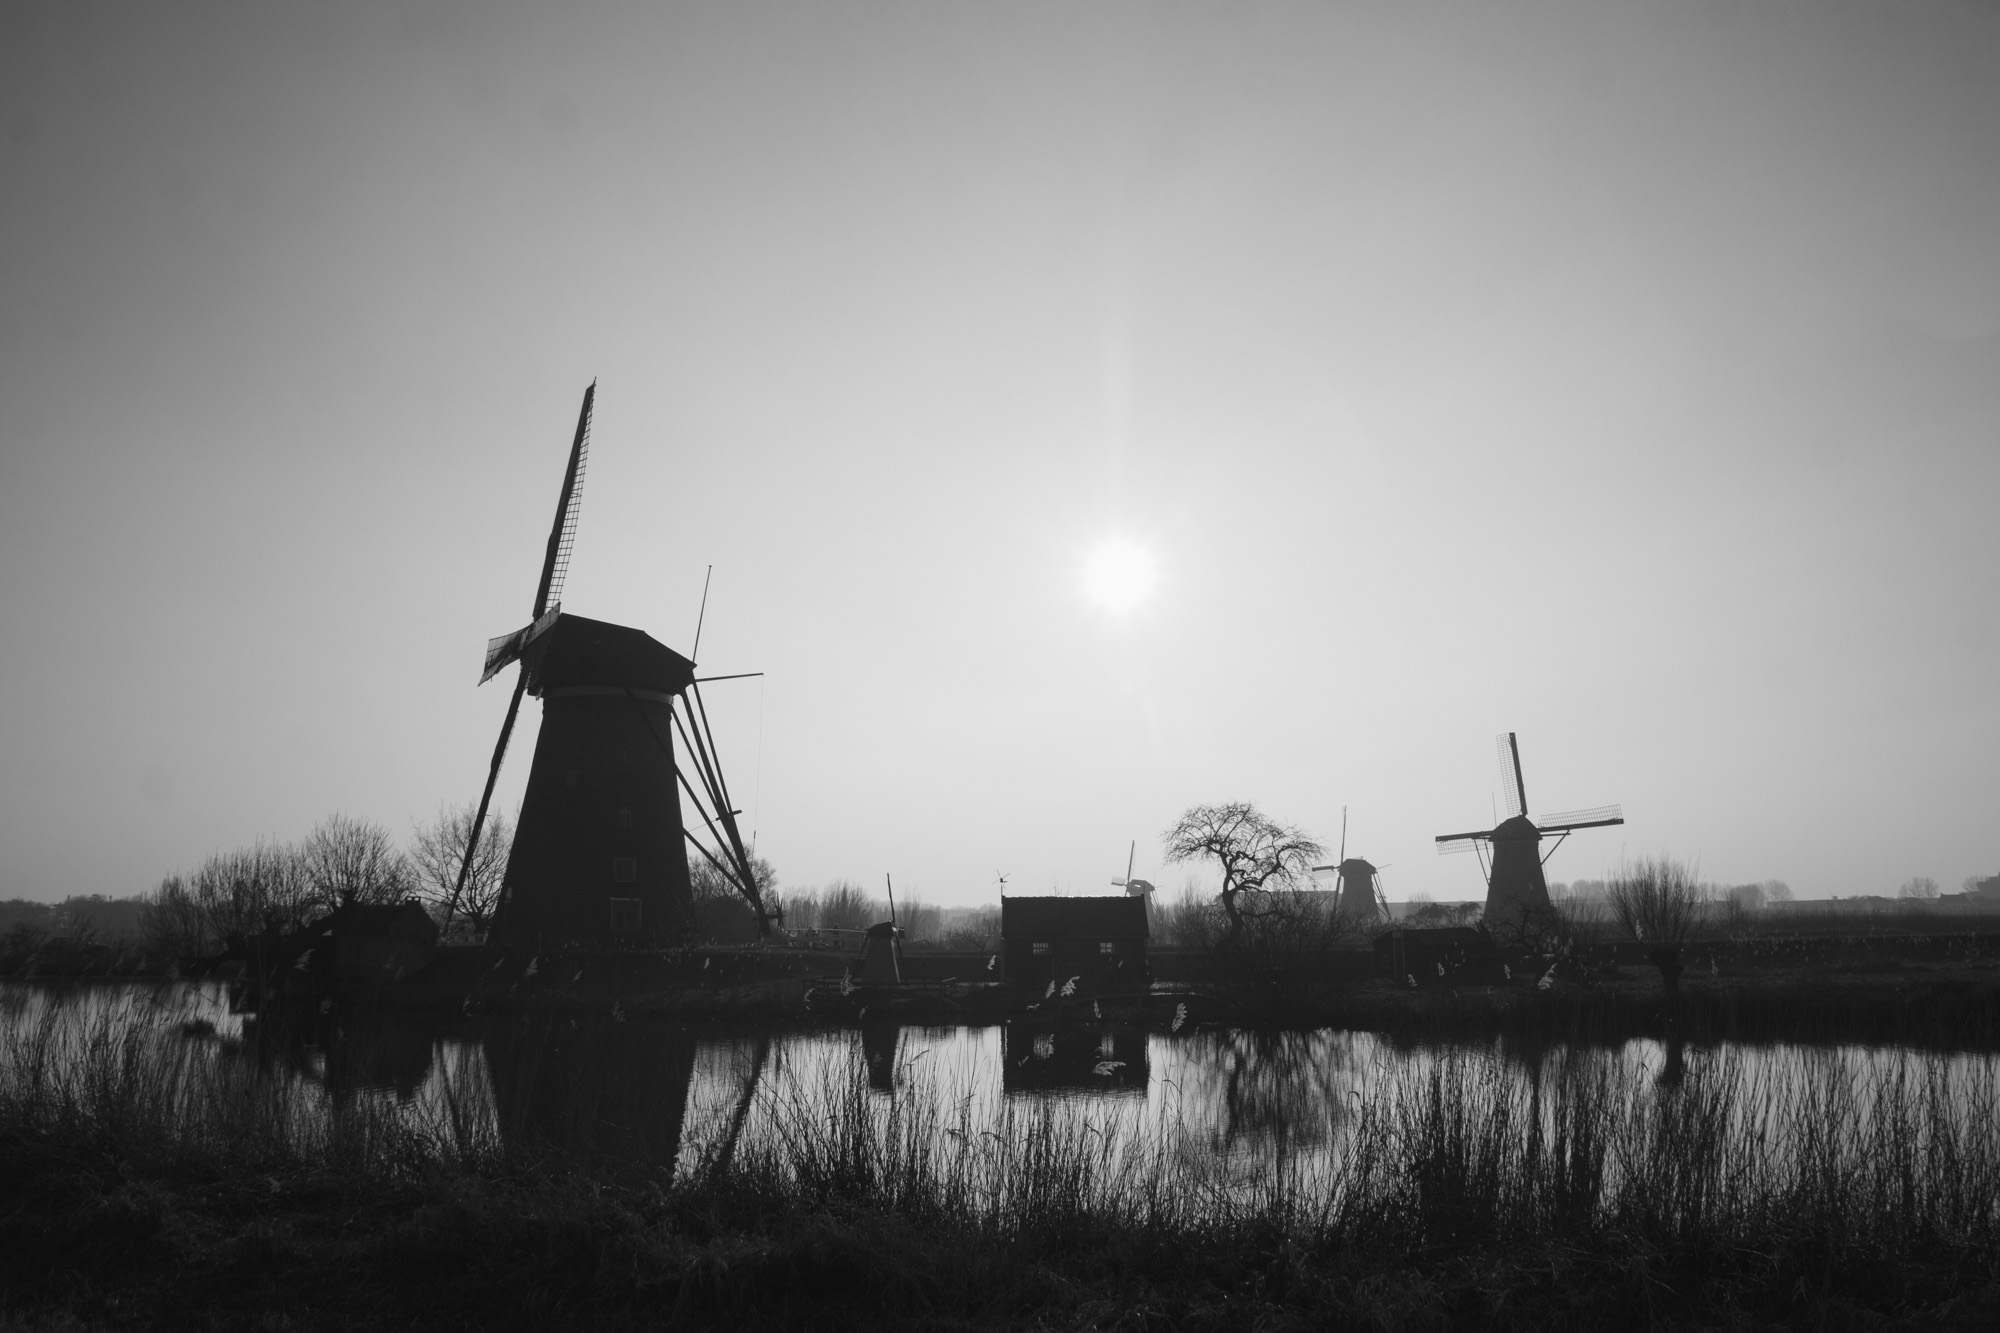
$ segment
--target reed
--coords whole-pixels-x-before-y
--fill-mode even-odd
[[[1155,1133],[1039,1097],[982,1104],[946,1079],[913,1070],[892,1097],[873,1092],[861,1065],[821,1085],[774,1084],[758,1095],[763,1132],[736,1152],[603,1168],[508,1154],[474,1098],[454,1089],[407,1106],[376,1097],[336,1104],[299,1079],[181,1035],[172,1014],[103,1009],[85,1017],[56,1008],[9,1022],[0,1045],[0,1130],[14,1164],[6,1268],[54,1263],[48,1240],[22,1241],[47,1206],[19,1181],[145,1177],[176,1198],[150,1205],[184,1220],[148,1233],[183,1268],[204,1264],[159,1237],[217,1235],[183,1223],[197,1196],[230,1181],[234,1209],[275,1208],[281,1182],[329,1181],[347,1206],[390,1210],[369,1281],[400,1283],[413,1254],[450,1252],[477,1273],[555,1248],[593,1275],[580,1289],[566,1276],[539,1300],[636,1309],[666,1290],[716,1317],[800,1309],[836,1253],[927,1310],[1069,1310],[1136,1282],[1165,1302],[1250,1295],[1288,1310],[1399,1323],[1451,1316],[1472,1283],[1515,1287],[1516,1313],[1579,1301],[1609,1319],[1671,1297],[1681,1315],[1785,1309],[1803,1299],[1909,1309],[1911,1273],[1929,1285],[1917,1308],[1978,1310],[2000,1275],[2000,1087],[1993,1062],[1918,1053],[1823,1050],[1779,1075],[1725,1052],[1669,1053],[1660,1068],[1636,1070],[1576,1050],[1547,1055],[1525,1076],[1490,1048],[1459,1049],[1384,1071],[1357,1094],[1332,1139],[1293,1143],[1280,1135],[1248,1171],[1169,1107]],[[306,1246],[295,1262],[324,1263],[329,1254]],[[1404,1274],[1392,1297],[1375,1276]],[[1556,1271],[1583,1273],[1564,1295]],[[841,1301],[888,1300],[856,1289]]]

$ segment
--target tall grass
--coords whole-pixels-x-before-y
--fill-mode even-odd
[[[405,1177],[446,1168],[475,1168],[495,1159],[499,1145],[483,1109],[467,1103],[446,1077],[438,1096],[417,1109],[368,1098],[341,1103],[295,1073],[259,1060],[236,1041],[213,1041],[210,1022],[162,988],[157,992],[132,991],[107,1004],[37,1004],[34,1012],[0,1015],[0,1130],[42,1135],[132,1161],[211,1165],[234,1171],[335,1171],[362,1179]]]
[[[2000,1250],[2000,1085],[1993,1062],[1904,1053],[1818,1052],[1785,1069],[1720,1052],[1668,1053],[1660,1069],[1617,1064],[1587,1050],[1548,1056],[1527,1069],[1476,1047],[1386,1068],[1356,1092],[1336,1135],[1289,1148],[1280,1134],[1246,1170],[1169,1106],[1156,1133],[1049,1098],[980,1099],[915,1073],[890,1097],[872,1091],[861,1065],[822,1083],[772,1082],[759,1093],[762,1132],[735,1152],[667,1165],[631,1162],[619,1183],[686,1197],[751,1194],[792,1212],[858,1211],[1047,1247],[1067,1237],[1112,1233],[1185,1239],[1228,1232],[1281,1238],[1289,1244],[1402,1257],[1529,1243],[1649,1245],[1660,1252],[1771,1255],[1804,1247],[1820,1260],[1973,1257],[1990,1266]],[[181,1034],[170,1011],[150,1014],[141,1008],[62,1008],[0,1024],[0,1131],[19,1141],[97,1149],[125,1162],[204,1165],[210,1171],[335,1173],[353,1184],[516,1172],[475,1096],[456,1090],[404,1107],[382,1098],[333,1099],[299,1078]],[[536,1175],[561,1176],[562,1163],[540,1155]]]

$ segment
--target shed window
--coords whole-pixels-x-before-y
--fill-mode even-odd
[[[628,898],[613,898],[609,900],[610,912],[610,932],[616,936],[636,934],[641,929],[643,904],[640,899]]]
[[[1109,956],[1115,953],[1115,946],[1113,942],[1109,941],[1099,941],[1097,948],[1098,953],[1102,956]]]
[[[636,858],[628,857],[617,857],[612,859],[612,878],[615,883],[635,883],[637,877]]]
[[[1050,954],[1051,950],[1051,943],[1044,941],[1037,941],[1032,944],[1032,951],[1035,956],[1046,956]]]
[[[633,826],[633,814],[630,805],[622,805],[617,808],[616,817],[617,828],[628,829]]]

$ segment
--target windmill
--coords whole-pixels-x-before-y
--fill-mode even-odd
[[[1347,858],[1345,854],[1347,835],[1347,808],[1343,807],[1341,847],[1339,860],[1335,864],[1313,867],[1314,874],[1330,871],[1338,873],[1334,915],[1366,924],[1389,921],[1390,911],[1381,887],[1378,867],[1362,858]]]
[[[1132,873],[1136,856],[1136,840],[1133,841],[1128,851],[1128,867],[1125,877],[1110,881],[1115,886],[1124,888],[1127,896],[1137,896],[1142,897],[1154,893],[1157,888],[1147,880],[1133,878]]]
[[[1492,846],[1484,920],[1488,927],[1516,927],[1549,915],[1552,909],[1542,865],[1571,833],[1579,829],[1624,824],[1620,806],[1613,805],[1552,815],[1538,823],[1529,819],[1516,734],[1509,732],[1496,738],[1510,815],[1491,830],[1442,835],[1436,839],[1440,854],[1460,852],[1486,842]],[[1557,844],[1545,855],[1540,852],[1540,841],[1553,833]]]
[[[491,935],[500,944],[571,940],[591,942],[673,936],[692,899],[687,848],[691,847],[748,901],[765,936],[780,913],[766,909],[716,757],[716,748],[691,662],[637,629],[563,613],[559,602],[576,532],[595,393],[594,382],[585,392],[528,625],[488,642],[481,685],[515,662],[521,667],[493,756],[446,923],[462,890],[524,694],[542,699],[543,716]],[[683,792],[705,837],[685,825]]]

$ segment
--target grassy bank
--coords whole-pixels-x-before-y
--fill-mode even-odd
[[[67,1029],[54,1020],[17,1032],[0,1052],[0,1320],[78,1327],[644,1326],[675,1320],[690,1327],[1095,1327],[1100,1328],[1669,1326],[1985,1327],[2000,1315],[2000,1095],[1990,1066],[1908,1056],[1861,1075],[1830,1059],[1803,1081],[1766,1087],[1725,1060],[1692,1061],[1671,1086],[1561,1059],[1525,1083],[1476,1053],[1385,1079],[1349,1113],[1340,1153],[1318,1157],[1276,1147],[1247,1179],[1191,1131],[1139,1143],[1030,1099],[1010,1099],[998,1121],[977,1122],[948,1089],[917,1083],[889,1099],[870,1093],[861,1074],[768,1107],[777,1131],[733,1154],[598,1156],[546,1141],[503,1142],[475,1109],[446,1098],[422,1113],[366,1098],[330,1110],[316,1089],[219,1057],[215,1046],[105,1020]]]

